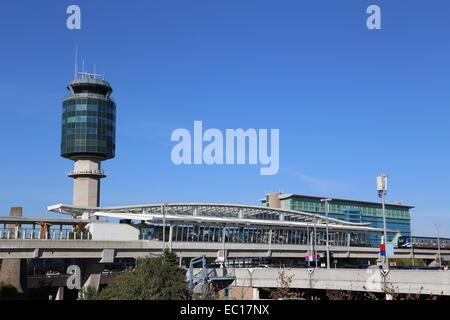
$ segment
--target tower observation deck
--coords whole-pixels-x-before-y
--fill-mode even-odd
[[[115,157],[115,132],[116,106],[114,101],[110,96],[113,90],[108,82],[102,79],[97,79],[98,74],[80,73],[83,77],[74,79],[66,88],[72,93],[63,100],[62,127],[61,156],[74,161],[74,169],[67,174],[74,179],[73,205],[100,206],[100,179],[106,177],[101,168],[101,162]]]

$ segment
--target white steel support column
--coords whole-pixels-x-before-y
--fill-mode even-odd
[[[326,247],[327,263],[327,269],[330,269],[330,259],[329,240],[329,234],[328,217],[330,209],[330,205],[329,202],[333,199],[327,198],[325,199],[321,199],[321,201],[325,203],[326,221]]]
[[[223,262],[225,267],[227,264],[227,255],[225,247],[226,241],[225,242],[226,232],[226,227],[224,227],[222,231],[222,238],[223,254]]]
[[[172,247],[173,235],[173,226],[172,224],[169,228],[169,251],[172,251]]]

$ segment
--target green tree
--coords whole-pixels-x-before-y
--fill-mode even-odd
[[[79,293],[79,300],[94,300],[98,299],[98,293],[96,289],[92,287],[88,287],[86,288],[82,288]]]
[[[112,280],[108,286],[99,293],[97,299],[102,300],[175,300],[184,298],[187,288],[187,284],[185,275],[178,267],[176,254],[165,250],[162,256],[149,258],[138,259],[136,271],[126,271]]]

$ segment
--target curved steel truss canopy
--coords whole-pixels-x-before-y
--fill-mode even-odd
[[[329,224],[344,226],[367,227],[369,223],[359,223],[349,222],[333,218],[327,218],[322,215],[299,211],[248,205],[205,203],[164,203],[160,204],[139,205],[131,206],[99,207],[82,207],[60,204],[50,206],[46,209],[53,212],[71,215],[76,218],[87,216],[115,214],[118,216],[121,214],[127,214],[128,219],[130,213],[137,220],[145,220],[142,215],[160,215],[209,217],[239,219],[250,219],[291,222],[300,222],[322,224],[326,224],[327,220]]]

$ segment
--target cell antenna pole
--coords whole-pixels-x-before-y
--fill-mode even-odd
[[[76,43],[75,58],[74,74],[74,79],[76,79],[78,71],[77,70],[77,61],[78,51],[78,47]]]

